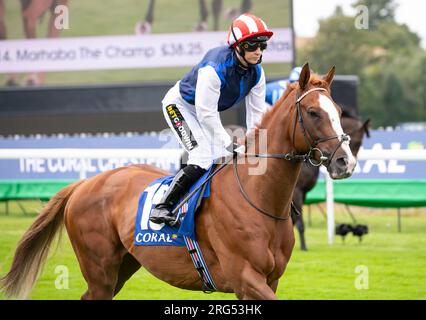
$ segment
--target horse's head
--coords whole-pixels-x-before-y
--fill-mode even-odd
[[[370,137],[369,126],[370,118],[363,122],[354,116],[348,115],[344,112],[343,112],[341,120],[341,124],[344,131],[346,133],[351,137],[350,144],[350,148],[354,156],[356,156],[362,144],[364,136]]]
[[[298,153],[307,153],[310,162],[314,165],[325,165],[332,179],[342,179],[351,176],[356,164],[356,160],[351,151],[349,145],[350,138],[343,131],[340,120],[341,113],[341,109],[333,100],[330,93],[330,86],[334,76],[335,71],[335,67],[332,67],[323,79],[316,76],[311,76],[309,65],[307,62],[302,69],[298,84],[294,91],[295,106],[294,125],[291,127],[294,147]]]

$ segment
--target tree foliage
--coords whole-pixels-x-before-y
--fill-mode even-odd
[[[369,8],[369,29],[359,29],[354,22],[355,18],[343,14],[342,10],[338,7],[332,16],[320,21],[320,26],[318,34],[312,42],[298,52],[298,65],[308,60],[318,73],[325,73],[331,65],[336,65],[338,74],[351,74],[356,75],[360,78],[359,97],[359,106],[361,115],[372,118],[373,126],[393,126],[406,121],[426,121],[426,53],[420,46],[420,38],[405,25],[398,24],[394,19],[396,5],[393,0],[359,0],[353,6],[364,5]]]

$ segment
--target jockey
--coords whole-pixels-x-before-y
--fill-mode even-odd
[[[286,89],[288,85],[294,82],[299,80],[300,75],[302,68],[300,67],[296,67],[291,70],[291,71],[288,79],[270,82],[266,84],[266,102],[271,106],[273,106],[278,99],[282,96]]]
[[[228,46],[222,46],[210,49],[199,63],[170,89],[162,101],[164,116],[169,126],[188,153],[188,165],[179,171],[174,178],[169,188],[161,200],[152,211],[150,220],[155,223],[166,223],[173,225],[177,222],[175,216],[171,212],[174,205],[205,172],[213,163],[215,159],[232,155],[236,152],[245,153],[244,147],[234,143],[222,125],[219,113],[237,104],[245,97],[247,130],[251,130],[260,120],[267,107],[265,101],[265,75],[261,64],[263,51],[267,46],[267,42],[273,34],[261,19],[247,12],[235,19],[230,27],[227,37]]]

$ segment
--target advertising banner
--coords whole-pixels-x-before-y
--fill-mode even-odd
[[[91,176],[100,172],[133,163],[143,163],[155,165],[170,172],[175,172],[180,166],[179,157],[172,157],[165,152],[161,157],[144,156],[140,158],[112,157],[108,159],[59,159],[25,158],[13,160],[0,160],[0,180],[15,179],[78,179],[82,162],[86,160],[84,164],[88,170],[87,175]],[[27,149],[34,148],[95,148],[114,149],[118,148],[131,149],[180,149],[176,139],[169,133],[126,136],[92,137],[40,138],[0,139],[0,149],[23,148]],[[415,180],[426,179],[426,163],[422,161],[375,160],[359,161],[354,174],[350,179],[411,179]],[[403,149],[424,149],[426,144],[426,131],[411,132],[407,131],[381,131],[373,130],[370,138],[364,138],[362,148],[375,150],[390,149],[397,151]]]
[[[208,50],[221,45],[226,45],[226,31],[217,32],[154,34],[111,36],[81,37],[46,39],[12,40],[0,41],[0,73],[10,73],[89,70],[144,68],[171,67],[193,66],[199,62]],[[264,51],[263,63],[288,63],[293,61],[292,34],[291,28],[276,28],[274,32],[274,36],[268,43],[268,50]]]
[[[179,149],[178,143],[171,133],[166,134],[125,136],[93,137],[58,137],[42,139],[32,138],[8,139],[0,139],[0,153],[2,149],[24,149],[41,148],[52,149],[56,148],[109,149],[137,149],[141,150],[141,157],[111,157],[107,159],[53,158],[48,159],[38,158],[24,158],[13,160],[0,160],[0,180],[54,179],[79,179],[82,166],[89,177],[101,172],[132,164],[146,164],[153,165],[170,172],[174,172],[178,170],[180,166],[180,157],[171,155],[166,153],[154,157],[149,152],[144,154],[143,149]]]
[[[379,160],[366,160],[358,162],[353,175],[350,179],[386,179],[390,180],[397,179],[414,179],[412,180],[426,179],[426,162],[422,161]],[[392,150],[396,153],[402,149],[407,149],[411,150],[422,149],[426,148],[426,130],[422,131],[406,131],[400,130],[392,131],[372,130],[370,138],[364,137],[361,149],[374,150],[384,150],[382,149]],[[320,171],[327,172],[323,166]]]

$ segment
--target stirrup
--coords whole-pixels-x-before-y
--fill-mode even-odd
[[[149,218],[151,222],[158,224],[164,223],[174,227],[178,221],[178,217],[177,215],[173,215],[171,211],[170,206],[164,203],[160,203],[155,206],[155,207],[151,212],[150,218]]]
[[[179,223],[179,213],[172,214],[172,210],[174,206],[178,203],[181,198],[190,188],[193,183],[203,174],[204,174],[205,170],[198,166],[194,165],[190,165],[180,170],[173,179],[169,187],[165,193],[160,201],[151,212],[150,221],[157,223],[165,223],[171,226],[173,226]]]

